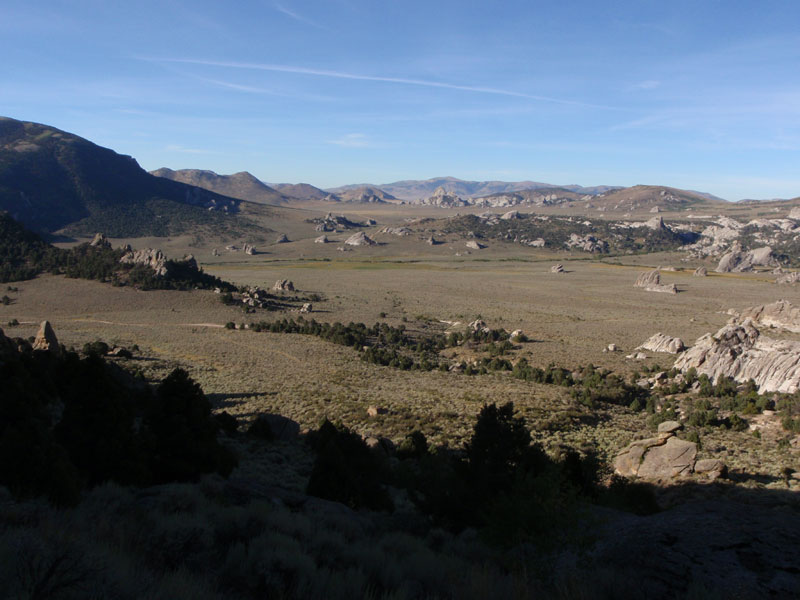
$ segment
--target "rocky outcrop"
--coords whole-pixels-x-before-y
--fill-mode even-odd
[[[343,215],[335,215],[331,213],[327,213],[325,217],[312,220],[316,225],[315,230],[322,232],[331,232],[345,230],[363,226],[362,224],[351,221]],[[373,225],[376,223],[369,218],[366,225],[370,225],[371,220]]]
[[[800,342],[785,340],[775,340],[762,335],[754,325],[751,319],[747,318],[741,323],[729,323],[713,335],[707,334],[698,339],[694,346],[679,356],[674,366],[684,372],[694,366],[698,374],[706,374],[712,381],[716,381],[721,377],[730,377],[740,383],[753,379],[761,392],[772,392],[793,393],[800,388]]]
[[[376,245],[376,242],[373,240],[362,231],[352,235],[344,242],[346,245],[357,246],[369,246]]]
[[[301,308],[299,312],[304,313],[311,313],[313,309],[312,304],[313,303],[304,303]]]
[[[696,277],[707,277],[708,274],[707,269],[705,266],[700,266],[694,271],[693,276]]]
[[[432,196],[424,200],[420,201],[420,204],[443,207],[461,207],[468,206],[469,202],[461,198],[456,194],[447,192],[444,187],[441,186],[436,188]]]
[[[433,235],[431,235],[426,241],[427,244],[433,246],[440,244],[440,243],[442,243],[435,239]]]
[[[138,250],[131,250],[124,254],[120,259],[120,263],[124,264],[143,265],[151,268],[157,276],[164,277],[168,275],[167,259],[161,250],[148,248]]]
[[[668,230],[664,222],[662,217],[657,216],[653,217],[644,223],[644,226],[652,230],[656,231],[663,230]]]
[[[283,234],[279,235],[275,242],[277,244],[287,243],[291,241],[289,239],[286,234]]]
[[[285,279],[277,280],[272,289],[276,291],[295,291],[294,285],[292,281]]]
[[[474,240],[469,240],[471,241],[466,242],[466,247],[471,249],[478,250],[484,249],[486,246]]]
[[[752,271],[754,266],[773,267],[779,266],[770,247],[768,246],[751,250],[746,252],[739,249],[738,244],[736,249],[732,250],[723,256],[715,270],[722,273],[733,272],[741,272]]]
[[[256,250],[255,246],[245,243],[243,246],[243,250],[245,254],[250,255],[254,255],[256,254]]]
[[[550,267],[550,272],[553,273],[559,274],[564,273],[566,272],[562,264],[558,263]]]
[[[673,284],[661,284],[660,274],[658,269],[641,273],[638,277],[634,285],[634,287],[645,289],[645,291],[677,294],[677,287]]]
[[[400,236],[406,236],[412,233],[410,229],[406,227],[392,227],[388,226],[381,229],[378,233],[395,235]]]
[[[98,247],[107,249],[111,249],[111,244],[108,240],[104,234],[97,232],[90,244],[91,247]]]
[[[800,282],[800,272],[790,272],[792,273],[780,274],[776,279],[776,283],[783,285],[791,285]]]
[[[721,461],[710,459],[697,461],[697,443],[679,439],[675,435],[683,426],[674,420],[659,424],[657,437],[634,441],[617,454],[614,463],[614,470],[620,475],[651,480],[663,480],[678,477],[687,477],[693,474],[701,475],[712,479],[724,475],[725,468]]]
[[[746,308],[740,313],[739,318],[743,321],[749,318],[756,326],[774,327],[796,333],[800,333],[800,307],[796,307],[790,302],[783,300],[779,300],[773,303]]]
[[[61,356],[61,348],[54,331],[49,321],[46,320],[41,323],[33,343],[33,350],[46,351],[58,356]]]
[[[513,210],[507,212],[500,216],[501,221],[502,220],[510,220],[519,219],[521,218],[521,214],[517,210]]]
[[[329,242],[329,240],[326,235],[322,235],[322,236],[317,237],[314,242],[317,243],[325,244]]]
[[[635,349],[638,350],[647,350],[653,352],[663,352],[675,354],[683,351],[685,348],[683,341],[679,338],[669,336],[662,333],[657,333],[652,336],[643,344]]]

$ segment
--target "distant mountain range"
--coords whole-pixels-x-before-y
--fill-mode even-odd
[[[371,184],[350,185],[327,189],[331,193],[338,194],[350,189],[367,186],[376,187],[399,199],[409,201],[425,199],[431,196],[440,187],[450,194],[454,194],[462,198],[476,198],[499,193],[508,193],[517,191],[550,188],[560,188],[581,194],[587,194],[594,195],[618,188],[618,186],[601,186],[585,187],[578,185],[559,185],[529,181],[510,182],[498,181],[468,181],[450,177],[438,177],[425,180],[407,180],[375,186]]]
[[[231,219],[230,214],[237,212],[241,201],[208,191],[202,188],[150,175],[131,157],[122,155],[77,136],[45,125],[0,117],[0,208],[32,230],[49,233],[60,230],[72,234],[91,234],[100,230],[113,237],[164,236],[197,229],[200,224],[218,228]]]

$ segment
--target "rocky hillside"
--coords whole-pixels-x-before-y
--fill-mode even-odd
[[[358,186],[360,187],[351,188],[341,191],[327,198],[331,200],[337,200],[342,202],[363,203],[380,203],[394,201],[398,199],[380,188],[372,186]]]
[[[632,212],[646,210],[653,212],[669,210],[695,209],[710,210],[727,204],[724,200],[716,199],[706,194],[662,186],[637,185],[630,187],[617,189],[597,195],[588,202],[586,207],[601,212]]]
[[[184,169],[175,171],[168,168],[162,168],[151,172],[152,175],[184,183],[234,198],[264,204],[283,204],[290,200],[285,194],[268,186],[248,172],[241,172],[230,175],[220,175],[210,170]]]
[[[114,237],[153,236],[169,235],[207,225],[219,230],[230,226],[228,214],[237,212],[240,201],[189,185],[153,176],[144,171],[132,157],[122,155],[77,136],[45,125],[0,117],[0,208],[30,228],[40,232],[65,231],[78,234],[90,234],[101,229]]]

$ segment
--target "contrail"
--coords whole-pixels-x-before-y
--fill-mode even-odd
[[[338,71],[317,69],[287,65],[192,59],[158,58],[160,59],[144,59],[159,62],[165,62],[211,66],[298,74],[341,79],[393,83],[473,92],[522,98],[545,102],[584,107],[606,109],[610,107],[544,96],[527,94],[519,92],[489,87],[461,85],[428,80],[392,77],[367,75]]]

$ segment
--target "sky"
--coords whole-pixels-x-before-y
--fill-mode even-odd
[[[320,187],[449,176],[472,180],[536,181],[558,184],[605,185],[653,184],[705,191],[730,200],[800,197],[800,3],[793,0],[591,1],[531,2],[348,0],[212,1],[0,0],[0,115],[52,125],[136,158],[146,170],[162,167],[208,169],[223,174],[247,170],[265,182],[307,182]]]

